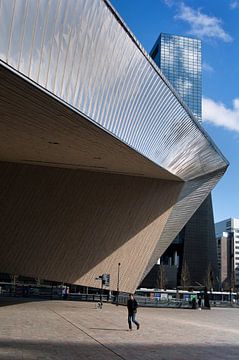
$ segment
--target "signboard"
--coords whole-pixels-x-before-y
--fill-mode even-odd
[[[109,287],[110,285],[110,274],[103,274],[102,277],[102,285]]]
[[[154,296],[156,297],[154,298],[160,299],[161,297],[161,293],[157,292],[157,294],[156,292]]]
[[[166,293],[161,293],[161,300],[168,300],[168,294]]]
[[[185,301],[189,301],[189,294],[183,294],[183,298]]]

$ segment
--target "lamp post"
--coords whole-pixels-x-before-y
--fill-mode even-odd
[[[230,289],[230,297],[229,299],[231,304],[232,300],[232,293],[233,279],[234,263],[234,242],[233,233],[230,233],[230,265],[229,273],[230,279],[229,277],[230,285],[229,283]]]
[[[117,284],[117,300],[116,304],[118,307],[119,303],[119,292],[120,278],[120,268],[121,264],[119,261],[118,265],[118,269]]]

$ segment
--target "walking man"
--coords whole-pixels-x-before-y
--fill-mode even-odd
[[[132,322],[137,326],[137,330],[139,329],[140,325],[138,321],[136,321],[136,316],[138,304],[133,295],[134,294],[129,294],[129,298],[127,303],[128,313],[128,320],[129,330],[132,331]]]

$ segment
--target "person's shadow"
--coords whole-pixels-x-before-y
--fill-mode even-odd
[[[122,329],[112,328],[90,328],[88,329],[93,330],[108,331],[128,331],[126,329]]]

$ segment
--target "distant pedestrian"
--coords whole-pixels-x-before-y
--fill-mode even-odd
[[[140,325],[138,321],[136,321],[136,316],[138,305],[138,304],[133,295],[131,294],[129,294],[129,298],[127,303],[128,313],[128,322],[130,332],[132,329],[132,322],[137,326],[137,330],[139,329]]]
[[[209,297],[207,289],[207,287],[205,287],[204,292],[204,306],[205,308],[210,310],[210,304]]]
[[[196,309],[197,305],[195,296],[194,298],[193,296],[192,303],[192,309]]]
[[[68,288],[69,287],[65,286],[62,291],[62,295],[64,300],[67,300],[68,296]]]
[[[199,295],[198,300],[198,309],[201,310],[202,304],[202,300],[201,295]]]

